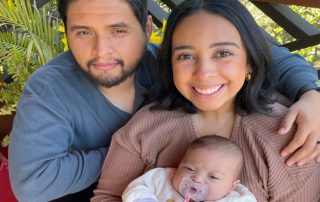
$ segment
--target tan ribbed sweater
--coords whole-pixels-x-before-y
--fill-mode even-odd
[[[156,167],[177,167],[188,144],[198,136],[194,126],[192,115],[174,111],[162,111],[150,112],[147,105],[134,115],[130,121],[113,136],[112,142],[102,170],[101,176],[98,187],[94,192],[95,194],[91,201],[104,201],[108,202],[115,201],[121,201],[121,195],[125,188],[131,181],[150,169]],[[274,104],[271,116],[267,116],[259,114],[255,114],[248,116],[237,116],[231,137],[231,139],[237,143],[243,151],[244,155],[245,166],[240,178],[241,182],[253,192],[259,202],[320,202],[320,164],[312,163],[299,167],[295,166],[289,167],[285,165],[285,158],[280,157],[280,151],[292,138],[295,130],[290,131],[288,135],[281,136],[277,134],[277,130],[281,121],[287,112],[286,108],[278,104]]]

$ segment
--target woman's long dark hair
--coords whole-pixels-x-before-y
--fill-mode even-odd
[[[187,0],[175,8],[169,16],[162,46],[159,54],[158,63],[158,70],[162,81],[152,88],[152,92],[157,91],[157,93],[150,93],[158,96],[154,98],[159,102],[151,109],[170,110],[180,108],[184,109],[187,113],[195,113],[199,110],[177,90],[174,84],[171,60],[172,52],[172,36],[175,29],[183,19],[200,11],[221,16],[229,20],[237,29],[241,37],[247,52],[247,61],[251,68],[251,80],[245,81],[244,85],[237,94],[235,100],[235,108],[238,112],[247,113],[257,112],[267,114],[270,110],[267,105],[273,102],[271,98],[277,79],[277,74],[273,68],[271,57],[267,43],[259,27],[249,12],[241,3],[236,0]]]

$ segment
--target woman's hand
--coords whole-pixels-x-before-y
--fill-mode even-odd
[[[319,145],[320,137],[320,93],[314,90],[312,90],[303,94],[299,100],[290,107],[287,115],[281,124],[278,134],[286,134],[291,128],[294,122],[296,122],[298,128],[294,137],[288,145],[281,151],[281,155],[284,156],[294,153],[286,162],[287,165],[290,166],[296,163],[299,166],[309,162],[313,162],[315,161],[320,162],[320,143]]]

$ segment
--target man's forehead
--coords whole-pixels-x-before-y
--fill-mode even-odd
[[[85,0],[74,0],[73,2],[72,0],[68,6],[67,13],[67,15],[71,17],[73,15],[90,15],[97,14],[95,15],[114,14],[118,13],[127,14],[132,14],[133,16],[133,12],[131,7],[127,0],[89,0],[91,1]]]
[[[98,0],[92,1],[82,0],[78,0],[72,3],[68,9],[67,14],[67,24],[82,23],[92,23],[94,24],[98,22],[104,24],[104,26],[109,24],[120,23],[125,23],[133,25],[136,23],[139,23],[129,4],[124,0]]]

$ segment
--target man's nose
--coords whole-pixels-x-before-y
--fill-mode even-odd
[[[106,57],[106,56],[111,54],[113,49],[113,46],[112,41],[110,37],[105,37],[100,36],[96,37],[94,45],[94,54],[99,58],[101,58]]]

